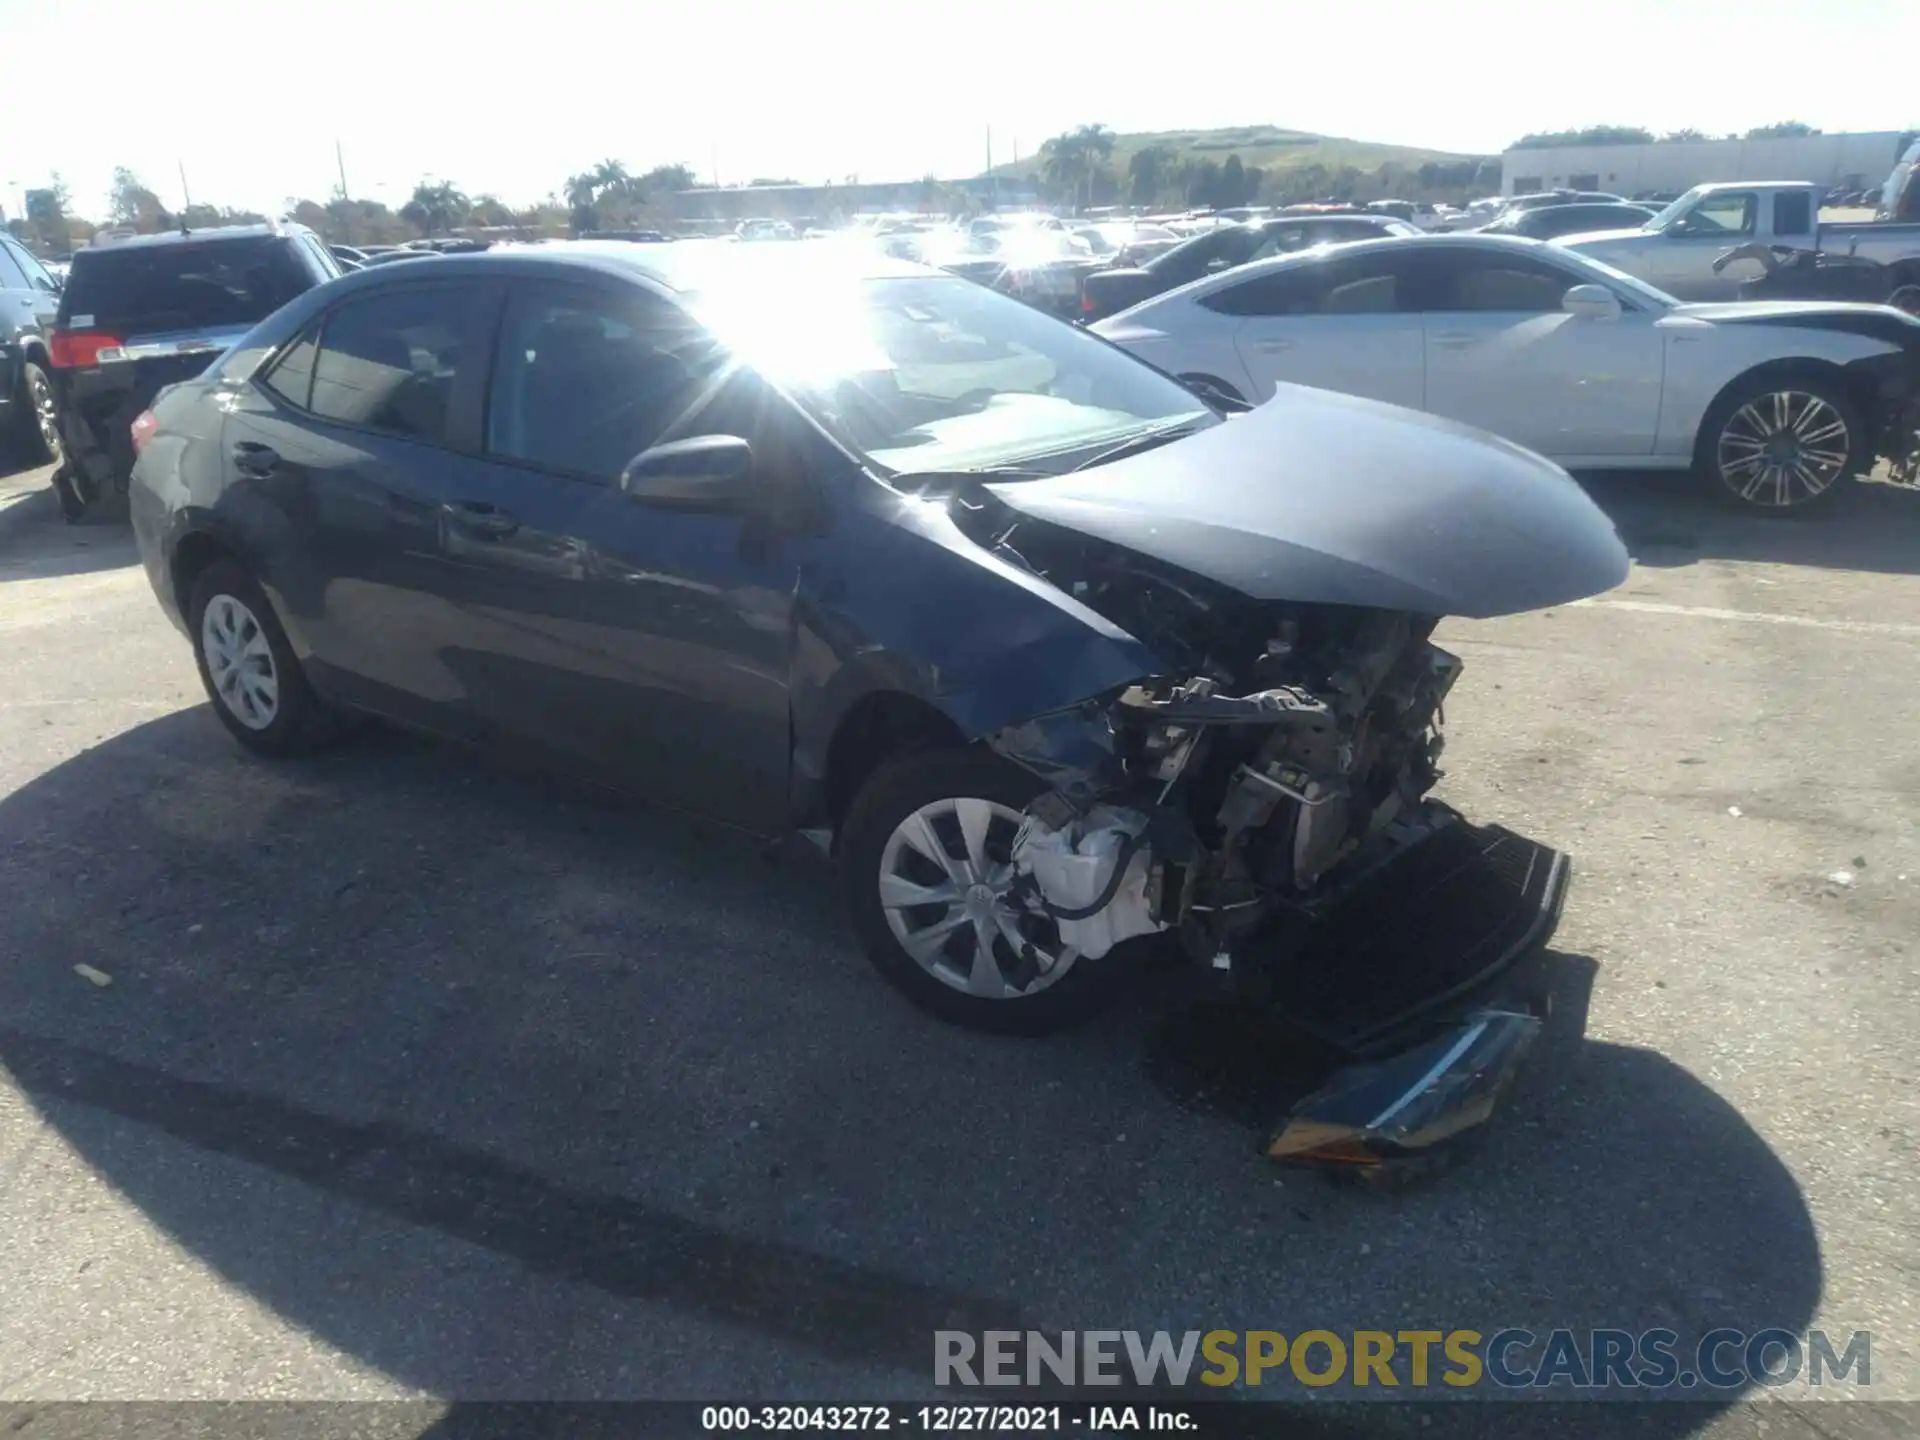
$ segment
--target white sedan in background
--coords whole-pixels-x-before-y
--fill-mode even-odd
[[[1097,323],[1094,331],[1203,389],[1259,404],[1285,382],[1315,386],[1431,412],[1507,437],[1573,469],[1697,469],[1740,503],[1770,513],[1803,510],[1835,494],[1836,483],[1912,446],[1920,385],[1920,322],[1889,307],[1795,302],[1685,304],[1623,273],[1541,241],[1474,235],[1437,235],[1342,244],[1252,264],[1168,292]]]

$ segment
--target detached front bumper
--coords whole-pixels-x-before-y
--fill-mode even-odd
[[[1498,826],[1478,827],[1443,812],[1440,826],[1364,875],[1304,928],[1235,955],[1235,967],[1258,966],[1268,1002],[1346,1059],[1278,1123],[1265,1147],[1271,1158],[1350,1171],[1380,1182],[1430,1168],[1490,1117],[1542,1027],[1551,1002],[1541,958],[1565,904],[1571,868],[1564,854]]]

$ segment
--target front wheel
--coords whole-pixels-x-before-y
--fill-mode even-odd
[[[1853,401],[1842,385],[1827,377],[1802,373],[1763,377],[1738,383],[1715,403],[1701,428],[1695,464],[1723,498],[1752,513],[1773,516],[1799,514],[1833,503],[1841,482],[1865,469],[1868,461],[1865,426]]]
[[[1035,778],[1000,758],[973,749],[915,752],[885,764],[868,780],[848,811],[840,844],[841,879],[854,927],[873,964],[886,979],[920,1007],[946,1020],[976,1029],[1021,1034],[1046,1033],[1083,1017],[1102,1005],[1117,987],[1119,951],[1088,962],[1061,941],[1056,923],[1012,904],[1012,846],[1027,806],[1043,788]]]

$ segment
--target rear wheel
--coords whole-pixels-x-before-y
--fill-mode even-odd
[[[34,360],[29,359],[22,362],[15,404],[17,449],[29,465],[40,465],[59,460],[61,456],[57,406],[51,382],[45,370]]]
[[[1091,1013],[1113,993],[1120,975],[1115,953],[1087,962],[1061,940],[1055,923],[1011,903],[1012,845],[1027,806],[1044,787],[1035,778],[1000,758],[974,750],[918,751],[880,767],[856,796],[843,827],[840,854],[842,881],[853,924],[872,962],[884,977],[917,1005],[948,1021],[983,1030],[1031,1034],[1048,1032]]]
[[[1714,404],[1702,427],[1696,449],[1696,467],[1713,482],[1721,497],[1752,513],[1769,515],[1802,514],[1833,503],[1843,481],[1865,469],[1867,461],[1865,426],[1852,399],[1838,381],[1814,373],[1785,373],[1739,381]]]
[[[338,732],[337,720],[312,691],[264,592],[239,564],[224,560],[209,565],[194,582],[188,613],[190,633],[201,678],[220,721],[244,747],[263,755],[281,759],[312,752],[332,741]]]

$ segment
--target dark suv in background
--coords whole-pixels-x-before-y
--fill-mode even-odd
[[[20,243],[0,234],[0,438],[6,443],[7,459],[38,466],[56,457],[59,444],[55,395],[49,372],[47,332],[53,327],[61,284]]]
[[[109,239],[76,252],[48,341],[67,463],[54,481],[67,519],[77,519],[101,500],[123,496],[135,456],[129,426],[163,387],[199,375],[225,349],[284,303],[343,273],[338,261],[314,233],[298,225],[272,223]]]

